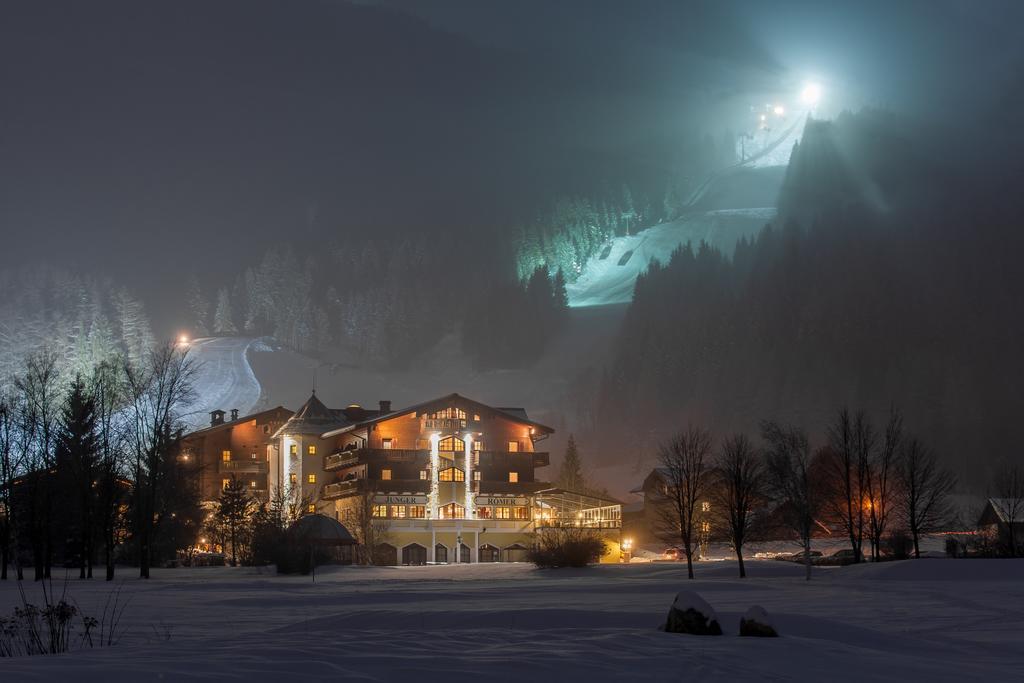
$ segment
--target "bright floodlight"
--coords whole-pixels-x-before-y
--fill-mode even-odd
[[[179,336],[178,342],[180,346],[185,346],[189,345],[190,341],[189,337],[184,334]]]
[[[801,100],[805,105],[812,106],[817,104],[821,97],[821,88],[819,84],[811,82],[807,84],[804,88],[801,94]]]
[[[784,107],[780,105],[776,105],[773,110],[774,114],[777,116],[783,116],[785,112]]]

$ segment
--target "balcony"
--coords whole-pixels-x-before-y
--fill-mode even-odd
[[[356,450],[334,453],[325,457],[324,462],[325,471],[337,470],[371,461],[384,462],[414,462],[420,458],[429,459],[430,450],[412,449],[379,449],[361,448]]]
[[[219,473],[254,473],[265,474],[268,470],[268,463],[263,460],[234,460],[232,461],[220,461],[218,469]]]
[[[321,496],[324,499],[334,499],[352,495],[361,491],[363,480],[350,480],[348,481],[331,483],[323,485]]]

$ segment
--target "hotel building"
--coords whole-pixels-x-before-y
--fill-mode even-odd
[[[294,415],[282,407],[211,426],[184,438],[183,457],[191,457],[204,471],[216,462],[218,475],[201,475],[203,497],[211,501],[233,473],[247,478],[256,498],[266,501],[279,486],[302,511],[326,514],[352,529],[362,510],[369,505],[379,541],[373,552],[379,564],[469,563],[525,560],[535,533],[549,527],[569,525],[600,529],[610,542],[607,560],[617,561],[621,506],[618,501],[557,489],[537,477],[536,470],[549,466],[549,454],[538,447],[554,430],[530,419],[522,408],[491,407],[455,393],[394,411],[388,401],[381,401],[376,411],[353,405],[343,409],[328,409],[314,394]],[[232,424],[240,428],[236,438]]]

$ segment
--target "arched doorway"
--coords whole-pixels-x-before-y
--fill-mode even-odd
[[[393,566],[398,564],[398,557],[397,548],[389,544],[385,543],[377,545],[374,549],[374,564],[381,566]]]
[[[492,563],[500,561],[500,552],[498,548],[489,544],[485,544],[479,547],[479,562],[484,563]]]
[[[426,564],[427,549],[423,546],[415,543],[403,547],[402,552],[402,565],[422,565]]]
[[[505,548],[505,562],[526,562],[528,559],[528,549],[521,544],[516,543]]]
[[[461,544],[460,549],[460,562],[466,564],[471,563],[471,550],[466,544]]]
[[[435,546],[435,554],[434,559],[435,563],[448,563],[448,551],[447,547],[440,543]]]

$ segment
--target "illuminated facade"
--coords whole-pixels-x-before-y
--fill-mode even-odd
[[[265,502],[273,492],[281,490],[300,513],[317,512],[335,518],[354,532],[367,509],[379,540],[374,552],[377,563],[390,564],[463,563],[525,560],[536,532],[550,526],[584,526],[604,530],[610,542],[608,558],[617,560],[621,507],[617,501],[556,489],[536,476],[537,469],[549,466],[549,454],[537,448],[554,430],[530,419],[522,409],[492,407],[455,394],[396,410],[383,400],[375,411],[352,405],[343,409],[329,409],[314,395],[294,413],[270,411],[277,428],[257,430],[262,434],[262,478],[253,489],[256,498]],[[216,444],[204,437],[209,448],[189,451],[204,454],[198,460],[214,461],[222,436]],[[212,501],[223,482],[214,479],[203,489],[204,499]],[[262,413],[229,424],[270,423]],[[225,431],[212,427],[184,438],[187,443],[211,431]]]

